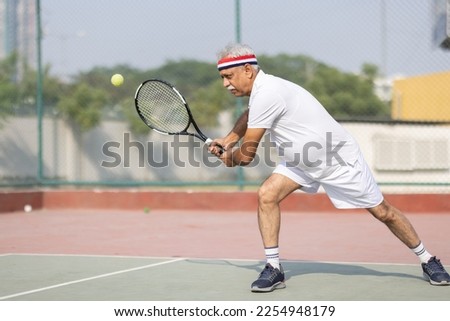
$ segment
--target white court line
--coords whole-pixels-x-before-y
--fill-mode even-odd
[[[46,287],[32,290],[13,294],[1,297],[0,296],[0,300],[4,300],[25,295],[31,294],[48,290],[65,286],[84,282],[102,278],[120,274],[136,271],[152,267],[168,264],[184,260],[184,258],[176,258],[178,259],[151,264],[134,268],[108,273],[95,276],[72,281],[58,284],[51,286]]]
[[[3,253],[5,254],[0,254],[0,257],[13,255],[10,253]]]
[[[142,256],[114,255],[81,254],[65,254],[51,253],[47,254],[35,253],[8,253],[2,255],[17,256],[31,256],[68,257],[84,257],[107,258],[120,258],[143,259],[170,259],[173,257],[164,257]],[[358,265],[382,265],[405,266],[416,266],[421,263],[405,263],[381,262],[359,261],[327,261],[315,260],[311,261],[298,259],[298,260],[289,259],[283,260],[282,258],[281,263],[314,264],[320,263],[331,264]],[[216,261],[222,260],[225,261],[252,262],[260,262],[263,266],[265,263],[265,259],[239,259],[223,257],[214,257],[210,258],[204,257],[183,257],[184,260]]]
[[[52,253],[10,253],[6,255],[22,256],[51,257],[65,257],[98,258],[124,258],[129,259],[127,258],[134,259],[164,259],[169,260],[173,258],[169,256],[136,256],[124,255],[102,254],[72,254]],[[176,257],[179,258],[181,257]]]

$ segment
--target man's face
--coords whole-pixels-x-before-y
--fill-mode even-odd
[[[230,68],[220,71],[220,75],[223,80],[223,86],[228,89],[231,93],[237,97],[250,96],[251,91],[253,83],[252,77],[252,73],[253,69],[248,63],[247,65]]]

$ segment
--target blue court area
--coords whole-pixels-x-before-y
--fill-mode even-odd
[[[262,261],[223,259],[202,259],[175,257],[160,258],[144,257],[62,255],[21,254],[1,254],[0,259],[0,300],[39,301],[204,301],[408,301],[450,301],[450,286],[439,287],[431,285],[423,280],[421,268],[416,264],[377,264],[334,262],[290,261],[282,262],[287,277],[286,288],[269,293],[252,293],[249,288],[252,281],[256,279],[263,266]]]

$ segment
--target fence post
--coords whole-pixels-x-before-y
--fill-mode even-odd
[[[41,19],[41,11],[40,0],[36,0],[36,39],[37,61],[37,72],[36,103],[37,111],[38,133],[38,167],[37,179],[39,184],[41,184],[43,180],[43,130],[42,126],[43,120],[43,75],[42,68],[41,45],[42,36]]]

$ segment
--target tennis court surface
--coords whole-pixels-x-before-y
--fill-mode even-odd
[[[0,300],[43,301],[185,301],[189,300],[210,301],[374,301],[450,301],[450,287],[431,286],[423,280],[421,268],[416,257],[396,239],[385,227],[363,211],[315,212],[285,212],[282,219],[281,244],[281,256],[287,279],[287,288],[264,294],[250,292],[249,287],[263,267],[263,253],[254,212],[246,211],[164,210],[50,210],[43,209],[30,212],[19,211],[0,213]],[[429,251],[438,256],[450,271],[450,213],[414,213],[408,216],[417,229]]]
[[[269,294],[258,294],[249,292],[249,285],[259,272],[262,266],[261,262],[248,260],[215,259],[163,258],[92,256],[39,255],[14,255],[0,256],[2,286],[0,300],[78,301],[96,301],[100,300],[115,301],[183,301],[198,300],[202,301],[269,300],[293,301],[398,300],[428,300],[437,301],[450,299],[449,287],[433,287],[422,281],[420,272],[416,265],[400,264],[402,265],[357,263],[285,261],[283,265],[288,276],[286,289],[275,291]]]

